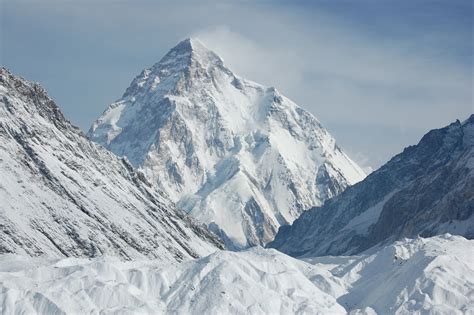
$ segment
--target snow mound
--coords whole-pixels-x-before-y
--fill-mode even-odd
[[[426,239],[407,239],[381,249],[373,253],[360,256],[349,256],[308,258],[304,261],[295,259],[274,250],[257,247],[241,252],[220,251],[206,257],[187,262],[167,264],[153,260],[126,262],[110,257],[87,259],[72,258],[57,260],[6,255],[0,256],[0,308],[6,313],[151,313],[182,314],[395,314],[468,314],[474,312],[474,271],[472,265],[474,249],[474,241],[451,235],[445,235]]]
[[[344,313],[344,309],[339,305],[334,297],[323,291],[324,286],[335,285],[325,279],[331,279],[330,273],[275,251],[255,248],[244,252],[237,253],[222,251],[201,259],[180,264],[164,265],[155,261],[125,262],[111,258],[50,260],[35,259],[27,260],[21,257],[6,255],[0,258],[0,290],[3,296],[3,310],[7,313],[39,313],[48,314],[56,312],[77,313],[112,312],[191,314],[258,314],[299,313],[313,314],[318,312],[331,313]]]
[[[332,273],[346,284],[348,292],[337,299],[339,303],[348,309],[358,309],[362,311],[368,307],[380,314],[412,314],[416,313],[431,314],[472,314],[474,310],[474,241],[466,239],[460,236],[445,235],[432,238],[405,239],[394,244],[383,248],[372,255],[364,256],[332,269]]]

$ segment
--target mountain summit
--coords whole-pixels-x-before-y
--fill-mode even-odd
[[[122,98],[110,105],[91,127],[88,136],[120,156],[125,156],[149,178],[168,194],[172,200],[221,236],[232,249],[258,244],[262,245],[272,240],[279,226],[290,223],[306,209],[319,205],[365,177],[363,172],[336,144],[334,139],[321,125],[315,117],[281,94],[273,87],[268,88],[235,75],[224,64],[221,58],[195,39],[186,39],[168,52],[158,63],[144,70],[134,79]]]

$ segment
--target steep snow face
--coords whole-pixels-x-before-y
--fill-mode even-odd
[[[333,257],[321,257],[304,260],[328,269],[335,278],[340,280],[345,290],[343,294],[338,296],[337,301],[353,314],[471,314],[474,310],[474,269],[471,262],[474,258],[474,241],[462,237],[447,234],[429,238],[405,239],[380,249],[372,253],[359,256]]]
[[[0,301],[0,309],[9,314],[18,313],[133,313],[188,314],[406,314],[469,314],[474,312],[474,268],[469,262],[473,260],[474,242],[460,237],[445,235],[428,239],[403,240],[373,253],[360,256],[308,258],[304,261],[300,261],[273,250],[254,248],[239,253],[220,251],[201,259],[169,265],[154,261],[121,262],[111,257],[103,257],[90,260],[73,258],[55,260],[6,255],[0,256],[0,291],[3,297]]]
[[[143,174],[135,172],[129,162],[116,156],[87,139],[78,128],[71,125],[63,116],[60,110],[41,87],[13,75],[2,67],[0,76],[0,253],[19,253],[33,256],[44,255],[51,257],[90,257],[106,254],[117,255],[124,259],[149,257],[167,261],[193,258],[209,254],[221,246],[214,235],[202,227],[197,225],[147,182]]]
[[[392,242],[405,237],[430,236],[448,232],[474,239],[474,114],[463,123],[457,121],[444,128],[431,131],[422,138],[418,145],[409,147],[378,170],[369,175],[366,179],[350,188],[321,207],[308,210],[290,226],[282,227],[273,242],[269,245],[291,255],[298,256],[306,254],[315,255],[334,255],[358,253],[380,243]]]
[[[257,244],[264,244],[272,240],[279,226],[290,223],[306,209],[322,204],[325,200],[338,194],[346,188],[364,178],[364,172],[341,151],[332,137],[313,116],[282,95],[275,88],[267,88],[234,75],[216,54],[206,48],[198,40],[188,39],[178,44],[159,62],[136,77],[121,99],[111,105],[97,120],[90,129],[88,136],[120,156],[127,156],[133,165],[140,167],[149,179],[157,184],[180,206],[218,233],[234,248]]]

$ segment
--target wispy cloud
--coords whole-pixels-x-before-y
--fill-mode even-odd
[[[474,112],[472,68],[472,54],[463,59],[458,57],[460,49],[472,53],[472,45],[469,40],[469,30],[465,30],[464,37],[448,28],[443,32],[428,25],[424,32],[414,31],[407,36],[388,36],[368,34],[348,27],[346,23],[326,13],[314,14],[318,17],[312,22],[300,20],[301,16],[290,15],[286,11],[284,15],[274,14],[272,19],[261,19],[262,26],[256,29],[272,29],[263,35],[232,29],[225,25],[198,31],[194,34],[221,55],[229,66],[237,72],[256,81],[275,86],[318,117],[336,136],[361,164],[374,167],[378,166],[410,144],[415,144],[428,129],[440,127],[458,118],[462,119]]]

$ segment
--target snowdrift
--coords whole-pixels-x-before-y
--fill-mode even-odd
[[[227,314],[346,314],[472,314],[474,310],[474,272],[473,267],[474,241],[447,234],[427,239],[408,239],[360,256],[306,258],[302,261],[292,258],[275,250],[257,247],[241,252],[221,251],[200,259],[179,263],[166,264],[156,261],[148,260],[125,262],[113,257],[90,259],[71,258],[58,260],[7,255],[0,256],[0,311],[7,314],[18,313],[106,313]]]

